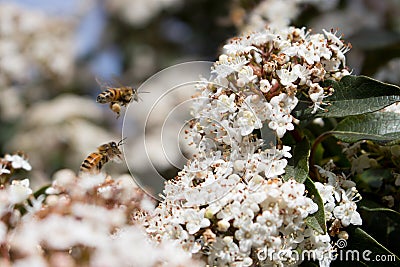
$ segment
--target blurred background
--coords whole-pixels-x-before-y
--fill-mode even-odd
[[[348,53],[348,65],[354,74],[363,74],[396,84],[400,83],[400,1],[394,0],[311,0],[301,1],[279,0],[234,0],[224,1],[202,0],[73,0],[67,1],[45,0],[15,0],[0,2],[0,154],[22,151],[27,154],[33,169],[28,175],[34,188],[46,183],[57,169],[69,168],[77,172],[84,158],[101,144],[113,140],[120,141],[123,115],[117,120],[115,115],[108,107],[94,102],[101,90],[94,77],[110,80],[115,76],[124,84],[137,87],[158,71],[175,64],[190,61],[215,61],[225,41],[239,33],[261,28],[267,23],[282,25],[292,24],[298,27],[306,26],[316,32],[333,29],[344,35],[344,39],[352,43],[354,48]],[[126,164],[108,164],[105,168],[110,174],[119,174],[128,172]],[[177,170],[161,163],[158,170],[173,177]],[[140,153],[133,144],[123,148],[133,153]],[[140,175],[146,175],[146,169],[139,169]],[[172,101],[168,101],[172,108],[177,104]],[[155,149],[149,153],[160,153]]]

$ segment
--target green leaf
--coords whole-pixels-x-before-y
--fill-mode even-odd
[[[396,102],[400,102],[400,88],[397,86],[381,82],[365,76],[353,76],[349,75],[344,77],[338,82],[332,80],[328,80],[322,83],[323,88],[330,86],[334,88],[334,93],[330,96],[324,99],[324,102],[329,103],[329,106],[326,106],[327,111],[318,110],[317,115],[319,117],[343,117],[353,115],[363,114],[373,112],[381,109]]]
[[[285,173],[283,177],[285,181],[289,180],[290,178],[294,178],[297,182],[302,183],[307,179],[309,171],[309,165],[310,147],[310,143],[307,137],[304,137],[303,140],[294,146],[292,159],[291,157],[286,168],[285,169]]]
[[[354,250],[358,251],[359,257],[359,261],[364,263],[368,266],[400,266],[400,258],[390,251],[371,236],[360,228],[355,228],[354,232],[350,232],[350,236],[348,246],[340,249],[344,251],[338,251],[340,256],[340,252],[343,252],[342,255],[350,255],[349,251]],[[382,256],[383,254],[387,260],[390,256],[393,261],[376,261],[376,256]]]
[[[304,183],[306,188],[308,192],[308,196],[318,205],[318,211],[315,213],[306,218],[305,223],[310,227],[322,234],[326,234],[326,225],[325,212],[324,208],[323,201],[313,181],[309,178],[307,178]]]
[[[373,113],[354,116],[350,116],[342,120],[336,127],[332,133],[337,138],[345,142],[352,143],[362,140],[370,140],[381,145],[392,145],[400,143],[400,114],[388,112],[376,112],[378,113]]]
[[[400,222],[400,213],[394,210],[387,208],[371,208],[363,206],[361,206],[360,209],[370,212],[375,213],[382,213],[396,222]]]
[[[305,223],[310,227],[318,232],[318,233],[323,234],[324,234],[324,230],[321,227],[316,217],[314,216],[310,216],[306,218],[305,219]]]
[[[394,103],[400,101],[400,87],[394,85],[381,82],[365,76],[357,76],[349,75],[342,78],[339,82],[332,80],[327,80],[321,83],[321,86],[325,88],[330,87],[334,88],[334,92],[331,96],[324,98],[324,103],[329,103],[329,105],[324,105],[320,106],[325,110],[317,110],[316,114],[311,114],[313,102],[307,97],[301,94],[298,95],[299,102],[293,112],[294,116],[302,121],[306,121],[316,117],[346,117],[346,116],[363,114],[376,111]]]

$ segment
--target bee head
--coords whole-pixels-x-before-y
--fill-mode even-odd
[[[98,150],[105,152],[120,153],[122,152],[120,151],[116,142],[113,141],[102,145],[98,147]]]
[[[111,154],[112,155],[111,158],[112,160],[118,163],[122,162],[122,153],[119,147],[122,143],[123,140],[122,140],[118,142],[118,144],[115,142],[110,142],[109,144],[111,151],[110,155]]]
[[[116,155],[121,155],[122,153],[118,146],[120,146],[115,142],[111,142],[107,145],[109,145],[109,148],[108,148],[111,153],[111,154]]]

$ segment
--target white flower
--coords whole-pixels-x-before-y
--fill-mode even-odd
[[[261,215],[257,216],[257,222],[258,222],[263,225],[267,226],[268,230],[267,230],[269,234],[275,235],[277,233],[277,229],[281,227],[283,222],[283,218],[279,215],[279,209],[277,206],[274,208],[263,211]]]
[[[310,70],[308,70],[306,65],[303,65],[297,64],[293,66],[292,71],[293,73],[297,75],[300,80],[299,85],[303,85],[306,84],[306,81],[309,80],[310,76]]]
[[[335,203],[334,192],[334,187],[331,185],[323,185],[323,184],[319,182],[315,182],[315,185],[324,203]]]
[[[217,104],[217,108],[218,112],[222,113],[229,112],[233,113],[236,109],[235,99],[236,95],[233,93],[228,97],[227,95],[223,94],[221,94],[218,98]]]
[[[310,88],[308,93],[310,98],[314,103],[313,105],[314,107],[312,113],[314,113],[319,109],[323,110],[324,109],[319,106],[326,103],[323,103],[323,99],[327,97],[329,95],[325,95],[324,89],[317,83],[313,83],[309,81],[308,80],[307,84]]]
[[[43,201],[44,201],[46,197],[43,193],[43,195],[41,195],[36,198],[31,198],[30,201],[30,206],[28,203],[24,203],[24,206],[27,211],[27,212],[32,214],[39,211],[39,210],[43,208]]]
[[[224,45],[223,49],[226,51],[226,54],[231,55],[236,55],[248,53],[252,50],[254,50],[258,51],[258,50],[255,46],[243,44],[243,43],[236,42],[232,42],[232,43]]]
[[[313,47],[316,53],[320,55],[321,61],[325,60],[323,59],[330,60],[332,56],[332,50],[329,46],[328,48],[327,40],[323,39],[323,36],[319,34],[317,34],[316,33],[315,38],[310,38],[310,41],[313,42]]]
[[[357,225],[362,225],[362,220],[360,215],[356,210],[357,207],[355,203],[350,201],[347,199],[343,199],[339,206],[336,206],[333,211],[334,216],[339,219],[340,219],[343,226],[346,227],[350,225],[350,224]]]
[[[268,93],[272,87],[271,83],[267,80],[264,79],[260,80],[260,90],[264,93]]]
[[[235,232],[235,236],[238,241],[239,239],[239,246],[241,251],[245,252],[250,251],[250,250],[252,246],[257,247],[259,247],[264,244],[265,236],[268,232],[266,226],[259,223],[248,223],[250,224],[241,225],[237,231]]]
[[[283,137],[286,132],[294,129],[294,125],[292,123],[292,117],[289,115],[278,115],[276,116],[272,116],[271,120],[268,125],[271,129],[276,131],[278,137],[281,138]]]
[[[287,165],[287,160],[285,159],[275,160],[277,159],[271,159],[266,162],[265,163],[265,168],[264,173],[267,178],[273,178],[285,173],[285,168]]]
[[[289,151],[291,150],[291,148],[290,146],[282,145],[284,146],[280,149],[278,149],[274,147],[271,149],[266,150],[267,153],[274,156],[274,157],[279,158],[285,157],[287,158],[291,158],[292,156]]]
[[[323,63],[324,69],[328,72],[333,72],[338,70],[340,66],[341,62],[340,60],[336,59],[330,60],[326,60],[325,59],[321,60],[322,65]]]
[[[235,201],[232,203],[224,206],[222,210],[217,214],[217,218],[221,219],[228,220],[228,221],[236,217],[240,217],[240,216],[242,213],[241,205],[239,201]]]
[[[294,83],[299,77],[297,73],[293,71],[289,71],[288,69],[279,69],[281,70],[277,70],[276,73],[280,79],[280,83],[285,86],[293,85],[293,81]]]
[[[257,76],[253,74],[253,70],[251,67],[247,66],[243,66],[239,71],[238,73],[238,77],[237,82],[238,86],[242,87],[251,82],[255,81],[257,78]]]
[[[222,239],[218,238],[214,245],[214,251],[215,255],[211,255],[211,257],[213,256],[217,258],[216,260],[222,265],[217,265],[219,266],[224,266],[226,262],[227,263],[234,262],[236,257],[239,252],[239,248],[236,244],[231,236],[226,236]]]
[[[270,109],[266,102],[258,95],[248,95],[250,96],[246,97],[245,102],[247,104],[246,108],[247,108],[253,112],[254,112],[256,116],[259,120],[263,121],[267,120],[270,116]]]
[[[281,188],[280,188],[282,192],[282,197],[285,201],[288,208],[293,208],[297,206],[301,206],[303,204],[301,200],[303,195],[304,195],[305,190],[305,186],[301,183],[297,183],[295,180],[291,179],[290,180],[282,184]]]
[[[318,204],[317,204],[311,199],[307,198],[306,200],[305,198],[305,202],[306,202],[304,206],[305,208],[306,214],[304,218],[307,217],[308,214],[312,214],[318,211]]]
[[[270,101],[270,105],[271,104],[273,109],[278,111],[279,113],[290,114],[291,112],[296,106],[298,102],[298,99],[294,96],[289,96],[285,93],[282,93],[278,95],[273,97]]]
[[[340,39],[340,38],[335,35],[336,33],[329,32],[324,29],[322,30],[323,32],[326,36],[329,41],[331,41],[339,47],[340,47],[344,46],[343,42]]]
[[[193,234],[197,232],[202,228],[207,227],[210,225],[210,220],[204,217],[205,212],[205,208],[198,211],[193,209],[188,209],[186,210],[185,210],[183,215],[186,222],[186,227],[189,234]]]
[[[300,45],[298,48],[298,55],[304,58],[304,59],[307,63],[311,65],[315,63],[320,61],[320,57],[318,53],[315,50],[313,46],[309,45]]]
[[[233,58],[223,54],[219,58],[219,60],[211,73],[215,73],[220,77],[224,78],[235,72],[240,70],[243,66],[248,63],[248,62],[245,57],[235,57]]]
[[[32,193],[32,191],[29,187],[29,179],[25,179],[23,180],[13,180],[12,183],[9,188],[9,197],[10,203],[15,204],[20,203],[27,199]]]
[[[12,156],[7,154],[4,158],[5,160],[11,162],[14,169],[18,169],[22,168],[28,171],[30,171],[32,168],[28,161],[24,159],[24,158],[19,155],[12,155]]]
[[[239,112],[238,117],[235,124],[236,124],[239,129],[241,135],[244,136],[248,135],[253,132],[254,129],[258,129],[262,127],[261,121],[257,118],[253,112],[246,110]]]

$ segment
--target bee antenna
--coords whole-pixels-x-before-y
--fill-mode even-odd
[[[124,139],[125,141],[127,137],[124,138],[119,141],[117,145],[120,146],[125,143],[123,143]]]

